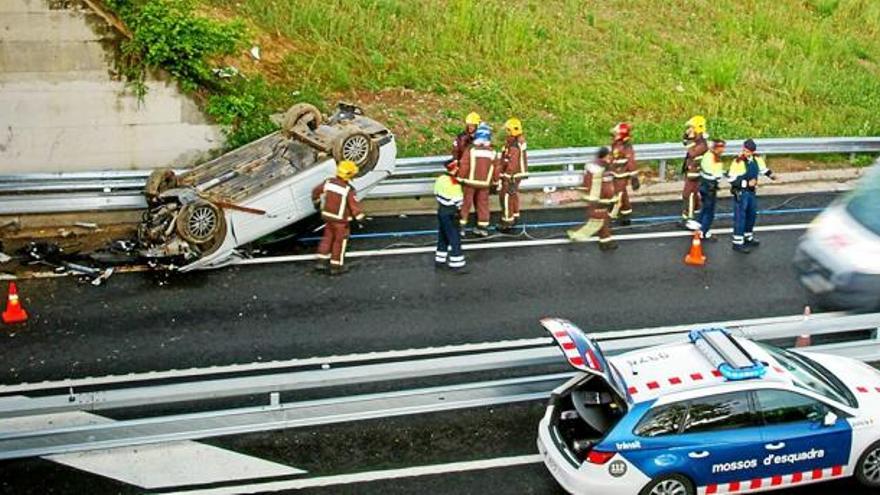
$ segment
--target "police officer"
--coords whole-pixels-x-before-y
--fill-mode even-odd
[[[520,183],[528,174],[526,143],[523,133],[522,122],[516,118],[510,118],[505,122],[506,140],[501,152],[498,166],[501,181],[498,186],[499,198],[501,205],[501,231],[510,231],[520,218],[519,189]]]
[[[614,186],[615,194],[619,195],[620,199],[619,212],[615,217],[621,226],[627,226],[631,224],[632,208],[629,197],[628,189],[631,184],[634,191],[639,189],[640,185],[634,150],[632,143],[631,133],[632,127],[629,123],[621,122],[611,129],[612,137],[611,153],[612,157],[612,171],[614,175]]]
[[[481,121],[480,115],[475,112],[472,112],[467,115],[465,120],[466,126],[464,130],[455,137],[452,146],[452,160],[456,161],[460,160],[465,151],[470,147],[473,141],[475,132]]]
[[[318,261],[315,270],[325,271],[329,269],[331,275],[337,275],[346,272],[347,268],[344,264],[347,243],[350,233],[350,221],[354,219],[360,222],[365,216],[356,197],[356,192],[350,182],[357,174],[359,169],[355,163],[351,161],[345,160],[338,163],[336,177],[328,179],[312,190],[312,200],[320,209],[322,218],[325,222],[325,227],[317,252]]]
[[[728,175],[734,200],[734,231],[732,241],[732,247],[736,252],[749,253],[751,248],[758,247],[760,242],[754,235],[753,230],[756,220],[757,204],[756,191],[759,175],[765,175],[775,181],[774,173],[767,167],[763,158],[756,153],[756,143],[751,138],[744,142],[740,155],[732,162]]]
[[[587,192],[588,210],[588,221],[581,227],[567,232],[568,237],[573,241],[585,242],[595,234],[599,237],[598,245],[601,251],[613,250],[618,247],[616,242],[613,238],[610,225],[612,214],[617,208],[619,203],[619,196],[615,191],[613,182],[614,175],[611,169],[612,165],[611,150],[605,146],[598,150],[595,162],[586,164],[584,172],[583,187]]]
[[[686,149],[686,156],[683,164],[682,171],[685,177],[683,192],[682,226],[687,229],[696,231],[701,228],[701,224],[695,220],[695,212],[700,209],[699,189],[701,176],[700,171],[702,157],[708,150],[708,145],[706,139],[706,120],[702,115],[697,115],[688,120],[686,124],[686,129],[683,139],[683,143]]]
[[[725,171],[722,157],[725,150],[726,142],[720,139],[715,139],[709,152],[705,153],[701,161],[700,178],[700,187],[699,191],[702,205],[699,217],[701,226],[702,240],[714,242],[718,239],[710,233],[715,214],[719,181],[724,178]]]
[[[438,218],[438,239],[435,254],[435,267],[439,268],[446,265],[453,270],[460,270],[465,267],[466,262],[461,246],[458,221],[459,213],[463,200],[463,191],[460,183],[456,176],[458,172],[458,164],[455,160],[446,165],[446,173],[438,177],[435,182],[434,189],[435,198],[438,204],[437,214]]]
[[[468,222],[469,215],[472,207],[476,208],[477,218],[477,225],[473,232],[478,236],[485,237],[489,235],[488,229],[490,222],[489,193],[491,186],[500,179],[496,165],[496,154],[492,147],[491,137],[491,130],[487,124],[481,123],[475,132],[473,141],[470,147],[465,150],[458,162],[459,170],[457,176],[463,186],[464,197],[461,211],[460,226],[463,231]]]

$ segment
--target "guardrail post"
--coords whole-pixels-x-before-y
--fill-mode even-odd
[[[856,159],[856,154],[855,152],[851,152],[849,155],[849,160],[850,164],[854,163]]]
[[[269,395],[270,402],[269,405],[272,406],[279,406],[280,404],[280,393],[278,392],[271,392]]]
[[[664,182],[666,179],[666,168],[667,164],[666,160],[660,160],[659,165],[658,178],[660,182]]]

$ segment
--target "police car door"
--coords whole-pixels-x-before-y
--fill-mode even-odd
[[[749,392],[739,391],[696,398],[688,401],[688,411],[677,440],[678,445],[670,449],[679,458],[686,459],[694,482],[699,486],[707,486],[738,482],[752,477],[751,473],[757,468],[758,461],[755,454],[762,440],[759,418],[753,406]]]
[[[852,439],[851,425],[843,418],[844,414],[813,398],[792,391],[773,389],[763,389],[755,392],[756,402],[765,425],[762,430],[761,462],[765,477],[795,475],[805,480],[821,479],[841,475],[843,466],[849,465]]]

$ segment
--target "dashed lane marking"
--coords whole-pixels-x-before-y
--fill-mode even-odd
[[[527,455],[423,466],[320,477],[281,481],[247,484],[207,489],[172,492],[181,495],[219,495],[249,493],[259,493],[299,489],[334,486],[358,483],[425,476],[483,470],[539,463],[543,461],[539,454]]]

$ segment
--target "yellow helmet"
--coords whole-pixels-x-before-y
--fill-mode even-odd
[[[336,173],[338,177],[344,180],[349,180],[355,177],[359,170],[358,166],[353,162],[349,160],[344,160],[338,163]]]
[[[701,115],[694,116],[686,122],[686,127],[692,127],[695,133],[701,134],[706,132],[706,119]]]
[[[509,136],[517,137],[523,134],[523,130],[521,121],[517,118],[513,117],[507,120],[504,125],[506,131]]]
[[[478,125],[481,123],[481,119],[480,115],[475,112],[471,112],[466,116],[465,123],[468,125]]]

